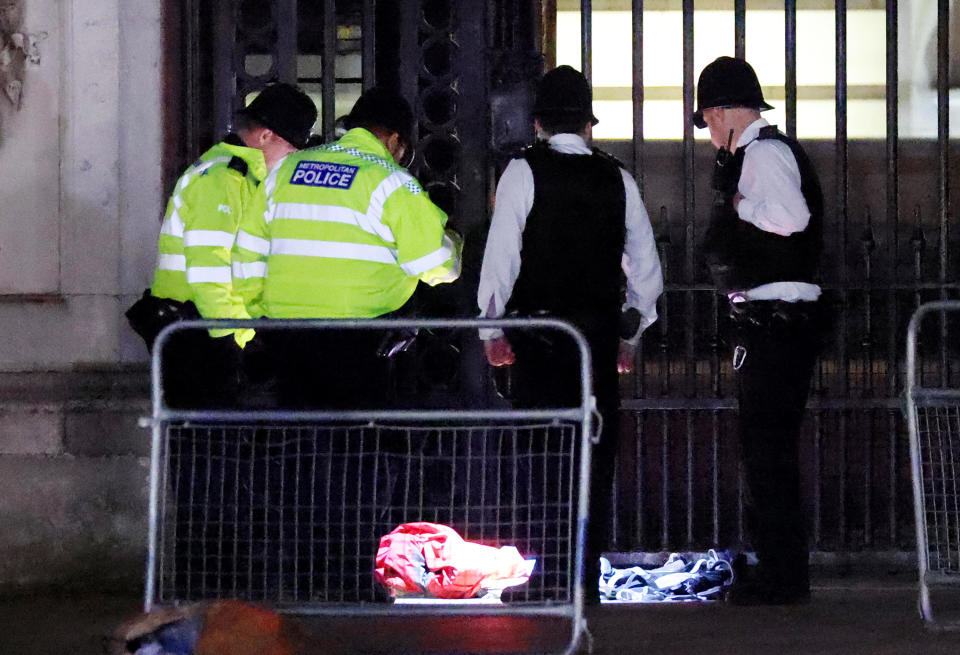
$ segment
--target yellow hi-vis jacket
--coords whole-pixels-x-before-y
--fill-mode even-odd
[[[206,152],[180,177],[169,200],[158,242],[158,261],[151,292],[156,297],[169,298],[182,302],[193,301],[203,318],[250,318],[242,299],[233,288],[231,270],[231,251],[240,219],[248,211],[262,211],[262,180],[267,173],[262,150],[220,142]],[[232,334],[241,347],[254,336],[253,330],[210,330],[211,336],[220,337]]]
[[[428,195],[410,173],[397,165],[381,142],[369,131],[355,127],[334,143],[290,154],[268,174],[265,184],[265,211],[244,214],[233,251],[234,286],[243,297],[252,316],[279,318],[374,318],[398,309],[411,297],[419,280],[432,285],[455,280],[459,276],[462,241],[453,232],[445,233],[447,215],[429,200]]]

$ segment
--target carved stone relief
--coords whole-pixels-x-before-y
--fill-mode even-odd
[[[22,102],[24,78],[27,63],[39,64],[40,56],[37,44],[46,37],[46,33],[28,34],[23,30],[24,0],[0,0],[0,96],[16,109],[20,108]]]

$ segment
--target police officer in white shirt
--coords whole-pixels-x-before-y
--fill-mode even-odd
[[[597,601],[600,555],[608,540],[613,475],[611,471],[620,434],[617,427],[619,396],[617,371],[632,371],[635,347],[643,330],[657,319],[656,302],[662,291],[662,274],[650,222],[634,179],[612,157],[588,146],[596,119],[592,111],[592,94],[584,75],[567,65],[548,71],[538,85],[533,114],[539,142],[509,163],[500,179],[480,276],[478,302],[482,317],[547,315],[569,320],[583,332],[591,348],[594,389],[604,421],[601,443],[594,450],[586,574],[588,601]],[[571,406],[579,403],[577,351],[562,338],[549,345],[521,331],[481,330],[486,354],[491,366],[516,365],[512,376],[515,407]],[[626,276],[626,301],[622,303],[621,277]]]
[[[772,108],[764,100],[756,74],[746,61],[722,56],[703,69],[698,82],[695,126],[708,129],[718,152],[713,178],[715,202],[704,245],[709,268],[719,291],[729,299],[733,329],[733,364],[738,380],[740,446],[749,490],[748,529],[759,563],[756,577],[735,587],[730,600],[740,604],[791,604],[809,599],[808,550],[804,516],[801,509],[798,440],[817,351],[818,335],[822,327],[820,288],[815,282],[822,248],[823,198],[815,170],[800,145],[761,118],[761,111]]]

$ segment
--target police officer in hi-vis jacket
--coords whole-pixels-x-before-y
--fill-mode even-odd
[[[447,215],[431,201],[419,182],[398,163],[412,147],[414,119],[411,107],[400,94],[377,86],[362,93],[347,119],[348,131],[337,141],[289,155],[265,179],[266,211],[243,217],[234,249],[235,284],[253,317],[286,318],[384,318],[404,306],[421,281],[431,285],[453,281],[459,277],[462,242],[455,232],[446,229]],[[385,363],[377,353],[381,336],[369,330],[276,332],[270,332],[266,346],[278,366],[281,403],[288,406],[356,407],[383,404]]]
[[[240,295],[234,290],[231,267],[231,251],[239,223],[250,213],[262,213],[262,181],[271,165],[304,145],[318,113],[311,99],[297,87],[281,83],[268,86],[234,117],[234,131],[207,151],[181,175],[170,197],[158,241],[158,258],[152,286],[145,298],[162,310],[172,310],[182,318],[231,319],[251,318]],[[175,335],[164,352],[164,387],[168,403],[175,406],[233,405],[236,399],[240,350],[253,338],[253,330],[210,330],[208,334],[197,331],[183,331]],[[144,336],[150,349],[155,335]]]
[[[801,502],[798,440],[816,357],[821,323],[821,289],[816,282],[822,247],[823,199],[816,172],[800,145],[761,118],[761,111],[772,108],[764,101],[757,77],[747,61],[721,56],[702,70],[697,86],[697,109],[692,120],[698,128],[709,128],[712,142],[719,149],[713,176],[715,203],[704,245],[707,263],[718,290],[729,301],[733,366],[738,381],[740,446],[748,487],[748,532],[759,561],[756,577],[734,587],[730,599],[737,604],[783,604],[803,602],[809,598],[808,550]]]

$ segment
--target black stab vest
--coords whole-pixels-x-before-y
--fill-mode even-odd
[[[539,311],[570,319],[584,327],[602,325],[615,329],[620,309],[621,262],[625,239],[625,192],[620,168],[613,158],[596,150],[592,155],[561,154],[541,143],[527,149],[523,155],[532,170],[534,182],[534,201],[523,232],[521,266],[507,309],[524,315]]]
[[[808,157],[797,141],[779,132],[775,126],[765,126],[759,131],[758,140],[777,139],[789,147],[797,162],[801,178],[801,191],[810,212],[809,222],[804,230],[786,237],[762,230],[739,218],[732,205],[732,193],[719,191],[714,206],[710,225],[705,236],[704,248],[713,281],[722,293],[748,289],[768,283],[784,281],[814,282],[823,248],[822,240],[824,203],[818,177]],[[738,181],[746,148],[739,148],[725,165],[737,167],[731,172]]]

